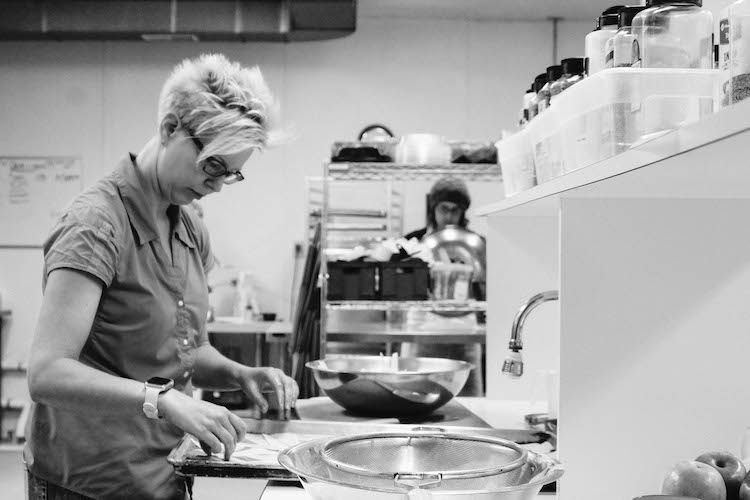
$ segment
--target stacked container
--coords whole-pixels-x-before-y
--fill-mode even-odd
[[[635,16],[646,8],[642,6],[628,6],[620,9],[618,15],[618,30],[605,44],[605,68],[631,67],[633,60],[633,50],[635,38],[632,32],[632,23]]]

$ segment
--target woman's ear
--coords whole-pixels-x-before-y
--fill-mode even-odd
[[[159,130],[160,141],[164,146],[180,127],[180,120],[175,113],[167,113],[163,119],[160,125]]]

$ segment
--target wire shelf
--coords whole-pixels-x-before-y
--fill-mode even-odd
[[[502,181],[502,176],[499,164],[468,164],[454,163],[446,165],[423,165],[388,163],[355,163],[327,163],[327,170],[329,179],[334,180],[435,180],[445,176],[458,176],[469,181]]]
[[[467,301],[445,300],[400,301],[381,301],[352,300],[348,301],[328,301],[325,307],[329,310],[352,311],[358,310],[371,311],[415,310],[422,311],[453,312],[477,312],[486,311],[487,305],[486,301],[477,301],[471,300]]]

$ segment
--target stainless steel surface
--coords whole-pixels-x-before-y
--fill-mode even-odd
[[[461,164],[439,165],[419,165],[398,163],[366,162],[353,162],[349,163],[327,163],[326,174],[331,180],[415,180],[426,181],[435,180],[447,176],[459,176],[466,181],[493,181],[498,182],[502,180],[501,171],[499,164]]]
[[[431,250],[435,260],[442,262],[459,262],[473,266],[473,280],[483,282],[486,278],[486,247],[485,240],[478,234],[461,228],[457,226],[449,225],[443,229],[427,235],[422,241],[425,246]]]
[[[306,491],[313,499],[338,500],[350,500],[354,498],[361,500],[401,500],[408,498],[470,499],[493,500],[533,500],[543,485],[557,480],[563,473],[563,468],[558,461],[548,456],[529,451],[524,465],[517,469],[518,473],[506,473],[475,478],[459,479],[444,479],[438,474],[421,474],[397,473],[389,479],[352,473],[329,466],[322,457],[320,450],[329,439],[325,438],[307,442],[290,448],[279,454],[279,463],[299,476]]]
[[[465,301],[455,300],[432,300],[410,301],[379,301],[352,300],[348,301],[330,301],[326,304],[326,308],[330,310],[377,310],[381,311],[396,310],[412,310],[436,312],[437,313],[444,312],[448,313],[459,312],[463,313],[485,311],[487,307],[486,301],[472,300]]]
[[[316,381],[321,390],[335,402],[353,413],[372,416],[395,416],[427,414],[444,405],[454,397],[465,384],[473,365],[462,361],[438,358],[398,358],[396,367],[387,365],[388,358],[376,356],[364,356],[352,355],[313,361],[306,364],[313,372]],[[411,395],[407,398],[401,397],[406,393]],[[408,391],[401,394],[395,391]]]
[[[515,377],[520,377],[523,373],[523,362],[521,352],[523,345],[521,335],[524,322],[532,310],[542,303],[548,301],[560,299],[558,290],[550,290],[534,295],[523,304],[514,318],[509,345],[511,352],[504,362],[502,368],[502,372]]]

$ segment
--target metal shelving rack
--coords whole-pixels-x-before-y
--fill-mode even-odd
[[[424,181],[433,181],[445,176],[457,176],[468,182],[477,181],[501,182],[502,178],[499,164],[460,164],[438,165],[419,165],[377,162],[378,163],[341,163],[325,162],[324,167],[324,175],[322,179],[321,222],[321,263],[319,280],[321,291],[320,342],[320,356],[324,357],[326,352],[328,311],[402,311],[413,310],[449,313],[474,312],[486,311],[486,302],[473,300],[465,301],[434,301],[430,300],[418,301],[367,301],[361,300],[327,301],[327,260],[336,254],[327,247],[330,233],[336,230],[335,226],[331,228],[330,216],[336,213],[329,206],[331,185],[344,181],[367,182],[377,181],[386,182],[392,188],[394,182],[419,180]],[[388,236],[402,236],[403,232],[399,226],[398,231],[389,231]],[[390,197],[386,203],[392,203]]]

